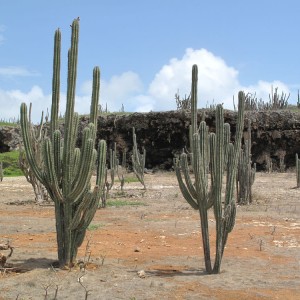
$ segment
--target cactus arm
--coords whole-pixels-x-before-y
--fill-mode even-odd
[[[197,198],[197,194],[194,186],[191,179],[189,172],[189,170],[187,156],[185,153],[183,153],[180,158],[180,164],[182,173],[183,172],[187,188],[192,197],[192,198],[196,199]],[[198,203],[197,206],[198,208]]]
[[[181,163],[181,169],[185,175],[185,179],[187,179],[188,175],[185,174],[189,172],[188,171],[187,168],[186,170],[187,164],[183,164],[182,161],[186,160],[186,155],[184,152],[181,156],[180,162],[178,160],[174,160],[174,162],[175,170],[179,186],[180,189],[183,195],[186,200],[191,206],[194,209],[199,209],[199,205],[198,204],[193,196],[196,196],[194,188],[192,189],[191,190],[189,185],[190,183],[190,178],[185,182],[189,182],[189,183],[185,184],[183,180],[182,175],[180,171],[180,165]],[[193,193],[194,195],[191,194]]]
[[[90,122],[94,124],[96,130],[97,132],[97,128],[98,108],[99,101],[100,87],[100,71],[99,67],[95,67],[93,70],[93,82],[92,99],[90,113]]]
[[[101,192],[105,183],[105,172],[106,154],[107,148],[106,143],[104,140],[100,140],[98,147],[98,159],[97,170],[96,185],[99,186],[99,189]]]
[[[238,103],[238,115],[236,131],[235,142],[234,147],[231,167],[232,171],[228,173],[228,177],[227,181],[228,181],[226,188],[225,205],[227,205],[233,201],[233,196],[234,182],[235,180],[239,157],[241,145],[244,123],[244,118],[245,100],[245,96],[243,92],[239,92],[238,97],[239,102]]]
[[[94,143],[93,139],[89,139],[91,140],[88,140],[88,144],[85,148],[87,149],[82,153],[82,162],[80,163],[81,167],[79,167],[78,174],[81,174],[77,183],[73,186],[73,190],[71,192],[67,197],[68,200],[74,202],[72,203],[76,203],[80,198],[86,190],[86,189],[88,182],[90,182],[92,174],[92,170],[95,164],[96,160],[97,152],[94,148]]]
[[[63,178],[63,189],[65,194],[68,195],[71,189],[72,173],[72,167],[73,153],[72,149],[74,136],[74,132],[72,131],[74,119],[75,92],[76,88],[77,67],[78,53],[79,27],[79,23],[77,19],[75,19],[72,24],[71,47],[68,54],[68,71],[67,94],[66,110],[65,119],[65,130],[64,143],[63,162],[63,166],[65,175]]]
[[[38,166],[35,158],[33,152],[30,135],[30,125],[28,120],[27,111],[27,107],[25,103],[21,103],[20,114],[20,122],[22,135],[25,149],[29,149],[26,152],[26,156],[29,163],[32,168],[32,170],[37,178],[40,182],[44,183],[44,178],[42,173]]]
[[[224,126],[224,166],[225,170],[227,170],[228,158],[228,145],[230,142],[230,125],[229,123],[225,123]]]
[[[54,48],[53,69],[52,90],[52,98],[51,115],[50,130],[50,134],[53,134],[55,130],[58,130],[58,118],[59,108],[60,86],[60,76],[61,54],[61,34],[59,29],[55,31],[54,44]]]
[[[90,213],[88,209],[90,206],[94,207],[96,203],[91,203],[91,201],[95,195],[97,191],[98,187],[96,188],[95,188],[93,192],[88,192],[84,197],[82,201],[77,208],[71,223],[70,226],[70,230],[82,229],[86,229],[87,228],[82,228],[83,224],[87,221],[85,218],[89,213],[91,215],[95,213],[95,209],[91,212]],[[96,208],[97,210],[97,206],[96,204]],[[91,220],[92,219],[88,220],[91,221]]]
[[[192,77],[191,96],[191,136],[197,132],[197,93],[198,75],[198,69],[197,65],[193,65],[192,70]]]
[[[197,201],[200,209],[204,206],[204,202],[206,201],[207,190],[206,188],[207,186],[205,182],[206,177],[205,174],[205,166],[203,165],[203,161],[201,153],[201,147],[200,142],[201,144],[200,136],[197,132],[193,137],[193,143],[192,141],[193,149],[193,167],[195,178],[195,186],[197,197]]]
[[[47,180],[45,185],[47,189],[51,191],[51,192],[54,196],[54,200],[57,201],[63,202],[64,201],[63,197],[59,188],[59,184],[57,178],[55,168],[54,156],[52,150],[52,144],[49,138],[46,138],[44,142],[43,152],[44,156],[45,168],[45,173]]]
[[[74,153],[74,160],[73,164],[74,162],[73,172],[74,174],[78,174],[80,162],[81,153],[80,148],[75,148]]]
[[[133,146],[132,163],[133,169],[138,179],[144,187],[145,190],[146,188],[146,186],[144,180],[144,172],[146,155],[146,151],[144,147],[142,153],[139,152],[137,145],[135,130],[134,126],[132,129],[133,133]]]
[[[58,183],[60,184],[61,180],[61,175],[62,177],[61,170],[62,166],[61,165],[61,149],[62,151],[61,142],[61,134],[59,130],[55,130],[52,137],[53,150],[54,154],[54,158],[55,174],[56,174]]]

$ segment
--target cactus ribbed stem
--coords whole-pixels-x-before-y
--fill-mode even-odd
[[[235,201],[233,195],[236,172],[240,149],[244,122],[244,109],[245,97],[243,92],[239,92],[239,103],[235,141],[234,145],[230,143],[230,129],[229,124],[224,124],[223,109],[222,105],[217,105],[216,110],[216,133],[208,133],[207,126],[203,120],[198,129],[197,124],[197,66],[194,65],[192,71],[191,105],[192,109],[191,115],[190,138],[192,168],[194,173],[194,183],[189,175],[189,169],[187,161],[187,154],[183,153],[180,158],[174,161],[175,169],[180,189],[184,197],[193,208],[199,210],[206,272],[209,273],[219,273],[225,246],[229,232],[233,229],[236,211]],[[211,260],[208,221],[208,208],[213,208],[216,224],[216,248],[215,261],[213,267]],[[225,199],[222,201],[222,190],[224,169],[226,172],[226,182]],[[208,166],[208,160],[210,168],[210,183],[209,185]]]
[[[77,67],[78,45],[79,22],[77,18],[72,24],[71,48],[68,55],[68,75],[67,100],[65,116],[64,139],[58,128],[58,122],[60,63],[60,33],[56,30],[55,39],[53,69],[53,91],[50,126],[50,136],[46,138],[41,149],[44,162],[42,166],[38,164],[34,156],[31,144],[26,104],[21,103],[21,129],[27,158],[30,165],[37,178],[44,184],[55,205],[56,230],[57,234],[58,256],[60,266],[73,265],[75,261],[78,249],[83,241],[86,230],[96,211],[104,183],[106,155],[106,141],[100,141],[97,152],[94,148],[96,139],[97,121],[97,110],[99,98],[100,80],[100,71],[97,66],[93,72],[93,86],[90,122],[83,132],[82,149],[76,148],[76,142],[79,119],[78,114],[74,112]],[[92,171],[97,160],[97,171],[96,186],[90,191]]]
[[[60,30],[56,30],[54,40],[54,49],[53,70],[52,91],[52,96],[51,117],[50,133],[53,134],[55,130],[58,130],[58,118],[59,108],[60,86],[60,76],[61,56],[60,58],[61,52],[61,35]]]
[[[248,122],[247,138],[245,138],[244,146],[241,150],[239,159],[236,179],[237,197],[237,203],[244,205],[248,204],[252,202],[252,186],[254,182],[255,178],[256,168],[256,164],[254,164],[252,168],[251,153],[251,121],[249,118],[247,124]]]
[[[3,180],[3,176],[4,178],[3,173],[3,164],[1,160],[0,165],[0,182],[4,181]]]
[[[144,179],[145,161],[146,157],[146,151],[144,147],[143,148],[142,153],[139,152],[136,139],[135,129],[133,126],[133,146],[132,163],[133,169],[135,174],[142,185],[143,185],[144,189],[146,189],[146,187]]]

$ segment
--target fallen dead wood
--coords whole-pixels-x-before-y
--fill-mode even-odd
[[[31,270],[19,267],[14,267],[10,265],[12,264],[7,264],[6,267],[0,267],[0,274],[4,275],[8,273],[25,273]]]

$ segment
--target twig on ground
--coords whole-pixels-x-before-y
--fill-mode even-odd
[[[84,286],[86,285],[83,285],[82,280],[81,282],[83,276],[87,275],[86,274],[82,274],[79,278],[78,276],[78,281],[80,285],[84,288],[85,292],[85,300],[87,300],[89,295],[90,295],[90,291]]]

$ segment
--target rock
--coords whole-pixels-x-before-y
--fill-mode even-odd
[[[141,270],[137,272],[137,275],[141,278],[145,278],[146,276],[146,274],[144,270]]]
[[[18,150],[21,141],[21,137],[20,128],[18,127],[4,126],[0,126],[0,153],[2,152],[6,152],[14,150]]]
[[[146,169],[154,171],[158,169],[169,170],[173,169],[173,158],[181,153],[184,148],[189,146],[188,135],[188,130],[190,123],[190,111],[168,111],[166,112],[134,113],[127,115],[121,115],[113,114],[106,116],[100,116],[98,122],[97,139],[106,139],[108,148],[112,148],[115,142],[117,143],[117,152],[121,158],[123,149],[127,149],[127,161],[131,166],[132,144],[132,127],[135,127],[138,146],[146,148]],[[272,161],[274,170],[279,169],[279,159],[281,154],[285,152],[285,158],[284,162],[287,168],[295,166],[295,154],[300,152],[300,113],[285,110],[281,111],[246,112],[245,119],[250,118],[252,122],[252,160],[257,163],[257,170],[265,170],[266,163],[265,159],[267,155]],[[4,152],[17,149],[20,141],[20,130],[16,127],[2,126],[0,129],[0,152]],[[237,112],[225,110],[224,115],[225,122],[230,123],[232,132],[232,139],[234,142],[234,136]],[[215,131],[215,117],[213,111],[206,110],[206,114],[205,119],[211,131]],[[78,147],[81,143],[81,132],[89,120],[87,117],[81,117],[78,139]],[[204,110],[198,110],[198,120],[200,121]],[[247,126],[246,120],[244,125]],[[244,131],[247,132],[246,126]],[[63,132],[63,124],[61,127]]]

